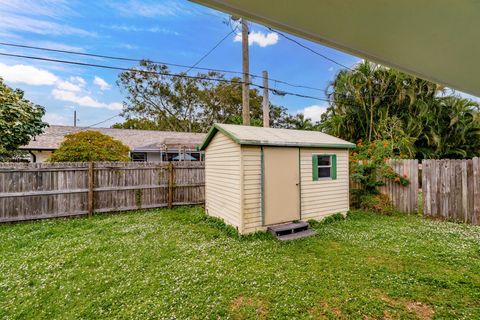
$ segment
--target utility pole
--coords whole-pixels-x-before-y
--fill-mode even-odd
[[[263,71],[263,99],[263,127],[267,128],[270,127],[269,122],[270,121],[269,114],[269,99],[268,78],[268,73],[267,71]]]
[[[249,95],[249,51],[248,32],[248,28],[247,21],[242,17],[242,62],[243,72],[242,95],[242,111],[243,125],[250,125],[250,118]]]
[[[77,114],[75,109],[74,111],[74,127],[78,126],[77,125]]]

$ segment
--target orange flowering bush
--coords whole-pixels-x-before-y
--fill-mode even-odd
[[[388,141],[376,141],[366,144],[359,140],[356,147],[352,152],[350,156],[350,176],[353,181],[359,183],[363,194],[378,194],[379,192],[378,187],[385,185],[384,179],[389,179],[404,186],[410,184],[406,177],[398,174],[392,169],[388,163],[388,159],[394,158],[392,143]]]

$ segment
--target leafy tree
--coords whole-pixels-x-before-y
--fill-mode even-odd
[[[470,100],[454,96],[438,97],[435,107],[430,116],[425,117],[425,127],[423,132],[416,144],[419,152],[426,157],[431,158],[469,158],[480,155],[480,119],[479,104]]]
[[[9,158],[9,154],[15,153],[19,146],[26,145],[35,136],[42,133],[47,124],[42,122],[42,118],[45,113],[45,108],[35,104],[24,98],[24,92],[18,89],[14,90],[4,84],[0,77],[0,158]]]
[[[390,140],[397,149],[411,157],[425,158],[462,157],[471,157],[480,154],[480,140],[478,135],[479,123],[474,118],[479,109],[477,104],[455,96],[445,96],[445,89],[437,84],[366,61],[359,64],[352,70],[341,70],[329,87],[330,106],[322,118],[320,130],[351,141],[362,139],[367,142],[378,140]]]
[[[79,162],[102,161],[129,161],[129,148],[121,142],[99,132],[97,131],[89,130],[65,135],[65,139],[57,150],[52,155],[49,160],[49,162]]]
[[[126,122],[120,123],[116,123],[112,125],[112,128],[123,129],[128,129],[147,130],[161,130],[161,127],[155,122],[149,119],[145,118],[130,118],[125,121]]]
[[[287,121],[286,121],[288,125],[286,126],[289,128],[301,130],[315,130],[317,126],[317,124],[313,123],[311,119],[309,118],[305,118],[304,114],[300,113],[295,115],[288,117]]]
[[[114,125],[118,127],[129,128],[195,132],[206,132],[214,122],[241,124],[242,96],[241,78],[234,78],[229,81],[210,81],[205,78],[227,79],[219,72],[200,73],[194,78],[188,78],[167,76],[169,70],[167,66],[156,64],[149,61],[140,61],[140,69],[146,72],[140,72],[136,69],[123,72],[119,77],[117,83],[126,94],[126,99],[123,114],[127,119],[126,123]],[[251,124],[255,126],[262,126],[262,97],[257,89],[250,89],[250,106]],[[270,123],[272,127],[289,127],[293,125],[286,108],[280,106],[270,105]]]

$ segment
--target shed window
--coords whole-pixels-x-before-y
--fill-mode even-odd
[[[312,157],[312,177],[314,181],[321,179],[336,179],[336,155],[314,154]]]

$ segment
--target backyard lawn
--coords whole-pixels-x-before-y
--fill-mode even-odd
[[[180,208],[173,210],[153,210],[111,215],[99,215],[92,218],[43,221],[0,226],[0,318],[43,319],[94,318],[197,318],[267,319],[272,318],[356,318],[360,319],[433,318],[469,319],[480,318],[480,228],[445,222],[431,221],[408,215],[384,216],[353,211],[346,220],[316,226],[319,236],[282,244],[266,234],[240,238],[233,236],[231,230],[205,217],[200,208]]]

